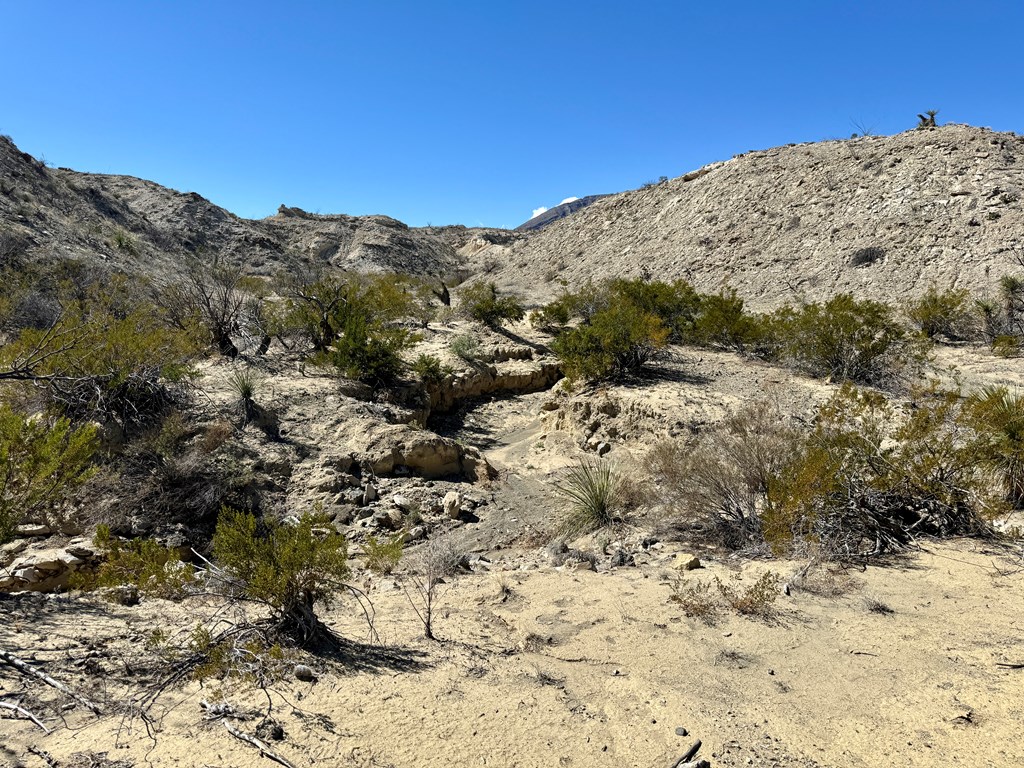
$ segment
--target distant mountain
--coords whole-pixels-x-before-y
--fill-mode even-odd
[[[68,258],[99,261],[114,268],[159,275],[176,272],[188,256],[237,264],[254,274],[270,275],[299,266],[322,265],[362,271],[390,271],[437,276],[458,267],[467,253],[523,237],[509,231],[458,226],[413,228],[388,216],[319,215],[281,205],[277,214],[257,221],[238,217],[194,192],[182,193],[149,181],[127,176],[83,173],[64,168],[52,169],[17,148],[9,138],[0,137],[0,265],[16,260],[47,261]]]
[[[547,210],[515,228],[516,232],[527,232],[540,230],[553,222],[565,217],[609,195],[591,195],[561,204]]]

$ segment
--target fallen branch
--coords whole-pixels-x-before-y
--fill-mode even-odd
[[[41,749],[33,745],[28,747],[28,751],[41,759],[51,768],[59,768],[59,762],[48,753]]]
[[[47,734],[52,732],[34,715],[29,711],[17,705],[5,702],[0,702],[0,708],[7,709],[21,714],[30,720],[40,728]]]
[[[236,738],[256,748],[262,755],[287,768],[295,768],[289,761],[273,752],[266,744],[255,737],[247,734],[232,726],[228,721],[224,720],[223,723],[227,731]]]
[[[0,650],[0,660],[24,674],[39,680],[70,697],[97,715],[101,715],[102,711],[100,707],[69,688],[65,685],[28,664],[8,651]]]
[[[996,666],[1003,668],[1010,669],[1024,669],[1024,663],[996,663]]]

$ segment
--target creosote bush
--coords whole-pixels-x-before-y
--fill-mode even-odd
[[[9,541],[18,525],[27,521],[50,522],[50,517],[61,513],[72,493],[93,474],[92,460],[98,445],[95,426],[87,425],[74,428],[67,418],[27,417],[0,402],[0,544]]]
[[[317,603],[326,603],[342,589],[349,572],[345,538],[334,530],[328,520],[307,512],[292,522],[273,522],[257,519],[254,514],[223,508],[213,539],[214,560],[227,574],[231,584],[245,597],[268,607],[272,612],[277,630],[301,644],[330,637],[330,633],[313,612]]]
[[[497,326],[506,321],[520,321],[524,316],[525,312],[521,302],[516,296],[510,295],[501,296],[494,283],[475,283],[461,287],[459,292],[460,306],[463,313],[472,319],[490,327]]]
[[[365,566],[371,571],[380,575],[388,575],[395,569],[402,557],[406,535],[404,531],[384,539],[379,539],[372,535],[368,536],[364,545]]]
[[[767,318],[768,356],[816,377],[880,387],[894,387],[904,380],[918,374],[926,359],[925,349],[920,341],[911,337],[897,321],[891,307],[871,300],[858,300],[847,294],[840,294],[825,302],[805,304],[797,308],[785,307]]]
[[[934,285],[929,287],[925,294],[911,303],[907,310],[907,315],[915,326],[926,338],[944,337],[950,340],[956,340],[976,338],[979,332],[978,321],[972,304],[970,292],[965,289],[953,289],[939,290]]]
[[[176,550],[161,546],[156,540],[143,538],[123,540],[113,535],[108,526],[102,525],[97,528],[93,544],[104,553],[105,558],[96,573],[79,579],[78,586],[87,589],[97,589],[130,586],[149,596],[170,599],[181,599],[196,582],[195,569],[189,564],[182,562],[179,554]]]

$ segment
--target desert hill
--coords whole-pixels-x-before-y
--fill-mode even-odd
[[[659,184],[606,197],[515,242],[483,249],[480,258],[505,265],[496,279],[542,299],[556,292],[561,277],[571,285],[610,274],[688,279],[703,290],[732,287],[755,308],[769,307],[787,300],[816,299],[844,291],[894,302],[926,289],[930,283],[988,292],[1002,273],[1019,266],[1016,257],[1024,252],[1024,137],[960,124],[927,130],[787,146],[742,154]],[[524,276],[546,275],[546,287]]]
[[[317,215],[282,205],[277,214],[261,220],[244,220],[193,192],[183,193],[131,176],[93,174],[50,168],[17,148],[9,138],[0,138],[0,259],[18,257],[36,261],[66,258],[97,260],[120,269],[156,274],[174,272],[188,255],[240,264],[252,273],[268,275],[300,265],[325,265],[362,271],[393,271],[436,276],[452,269],[461,261],[460,249],[471,251],[493,243],[506,243],[518,236],[501,230],[473,229],[462,226],[413,228],[386,216]]]
[[[588,195],[588,196],[571,200],[548,209],[530,219],[526,222],[516,227],[516,231],[525,232],[540,230],[552,223],[594,203],[609,195]]]

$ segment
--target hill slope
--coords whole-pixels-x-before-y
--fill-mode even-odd
[[[895,302],[932,284],[990,290],[1002,273],[1019,266],[1015,258],[1024,251],[1024,137],[960,125],[894,135],[788,146],[747,153],[661,184],[604,198],[510,245],[486,248],[479,256],[505,266],[494,277],[540,301],[556,292],[558,277],[574,284],[603,275],[649,275],[663,279],[686,278],[705,290],[730,285],[754,307],[770,307],[788,299],[819,299],[843,290]]]
[[[476,250],[492,243],[507,243],[518,236],[503,230],[471,229],[463,226],[412,228],[388,216],[322,216],[282,206],[276,215],[260,220],[242,219],[193,192],[181,193],[152,182],[128,176],[94,174],[50,168],[19,150],[9,139],[0,137],[0,262],[10,259],[47,260],[66,258],[97,260],[118,268],[155,274],[174,272],[188,255],[237,263],[256,274],[270,274],[302,264],[330,264],[336,267],[369,271],[383,270],[436,275],[449,271],[461,262],[460,249]]]

